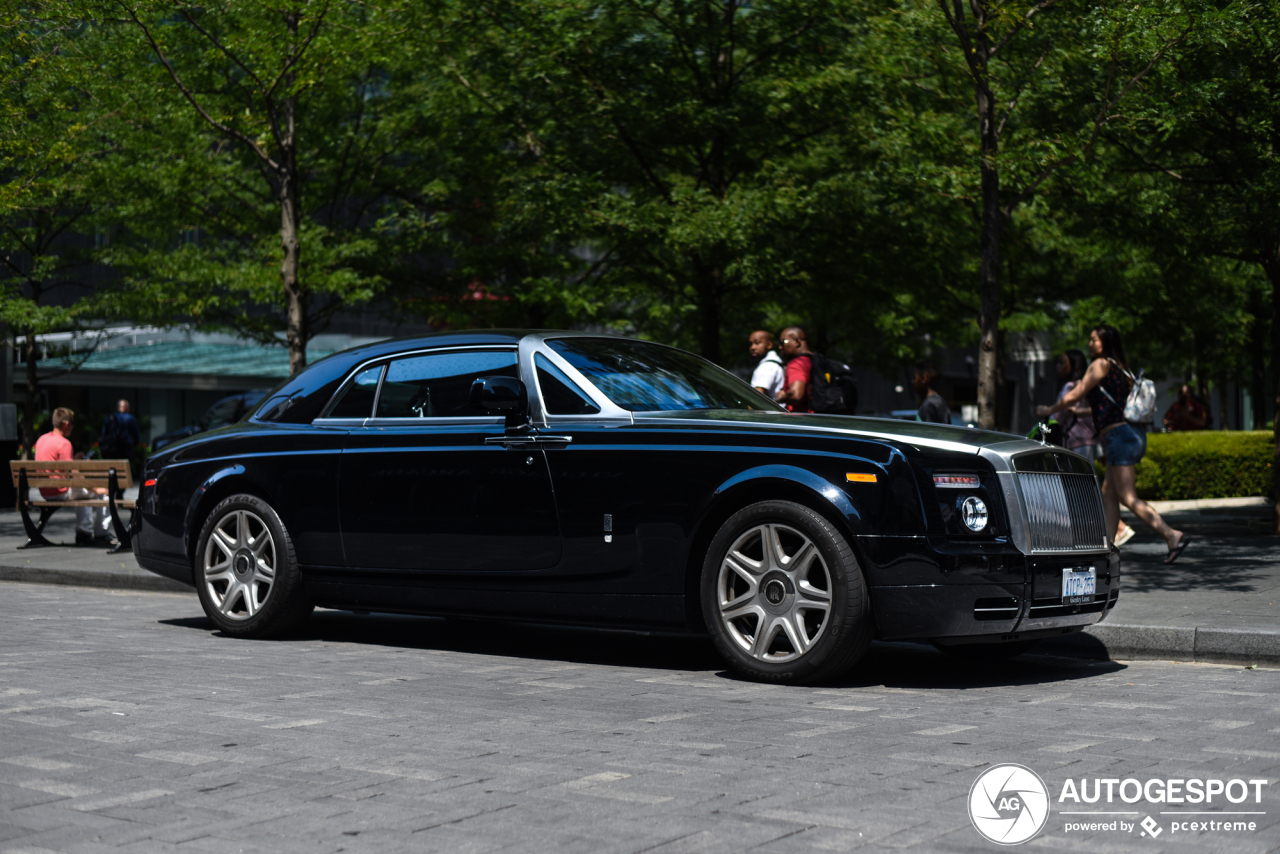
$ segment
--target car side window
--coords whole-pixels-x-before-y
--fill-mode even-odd
[[[346,388],[327,414],[328,418],[358,418],[362,419],[371,417],[377,388],[384,366],[379,365],[360,371]]]
[[[545,410],[548,414],[561,415],[581,415],[598,414],[600,410],[583,391],[558,368],[541,354],[535,354],[535,367]]]
[[[416,356],[391,361],[378,400],[376,418],[409,418],[486,416],[492,413],[470,406],[470,390],[474,380],[491,376],[504,376],[518,378],[517,359],[515,351],[467,351]]]
[[[229,400],[218,404],[209,410],[205,417],[206,429],[211,430],[233,423],[238,418],[237,405],[241,402],[238,400]]]

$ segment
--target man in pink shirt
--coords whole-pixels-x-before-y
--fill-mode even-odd
[[[776,393],[775,400],[785,405],[789,411],[806,413],[813,412],[810,402],[810,390],[812,367],[812,354],[807,343],[805,331],[799,327],[790,327],[782,332],[782,352],[786,360],[783,385]]]
[[[52,415],[53,429],[39,438],[35,444],[34,457],[36,461],[51,461],[72,460],[76,458],[69,438],[74,426],[74,412],[67,408],[56,408]],[[76,545],[95,545],[95,538],[109,539],[109,518],[106,508],[88,507],[77,507]],[[63,488],[41,487],[40,492],[45,500],[75,500],[107,495],[107,489]]]

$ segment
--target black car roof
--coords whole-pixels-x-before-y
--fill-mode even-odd
[[[489,345],[514,345],[527,336],[534,335],[546,338],[585,337],[600,338],[614,338],[665,347],[670,346],[631,337],[601,332],[543,329],[490,329],[484,330],[450,331],[396,338],[358,346],[334,353],[312,364],[317,364],[332,359],[350,360],[351,364],[369,359],[415,349],[456,345],[460,346]]]

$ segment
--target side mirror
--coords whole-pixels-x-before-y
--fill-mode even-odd
[[[492,376],[474,380],[470,390],[470,406],[484,410],[511,413],[517,412],[524,408],[526,396],[524,384],[518,378],[499,376]]]

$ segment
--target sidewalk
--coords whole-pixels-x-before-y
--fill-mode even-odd
[[[56,544],[66,544],[26,550],[20,548],[27,540],[20,513],[12,510],[0,511],[0,581],[10,581],[151,591],[193,592],[193,588],[159,576],[140,568],[130,550],[108,555],[106,547],[75,547],[75,511],[69,508],[55,512],[44,529],[45,538]]]
[[[1171,660],[1280,665],[1280,537],[1262,532],[1270,530],[1272,506],[1263,499],[1231,499],[1208,502],[1163,502],[1157,507],[1168,523],[1195,538],[1174,566],[1164,566],[1165,545],[1147,526],[1127,515],[1139,533],[1122,550],[1122,592],[1118,605],[1104,622],[1082,633],[1042,644],[1043,652],[1112,659],[1153,658]],[[61,546],[19,551],[26,538],[18,512],[0,512],[0,580],[124,589],[194,593],[192,588],[138,568],[131,553],[107,554],[105,549]],[[74,543],[74,514],[67,509],[54,515],[46,527],[46,536],[55,543]]]
[[[1280,537],[1271,534],[1274,509],[1265,498],[1151,502],[1168,524],[1193,538],[1183,555],[1172,567],[1162,564],[1167,551],[1163,540],[1128,511],[1123,512],[1126,523],[1135,527],[1136,536],[1122,548],[1122,591],[1118,604],[1105,621],[1084,632],[1044,646],[1049,650],[1093,657],[1118,659],[1153,658],[1187,661],[1280,665]]]

